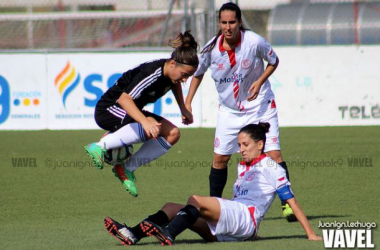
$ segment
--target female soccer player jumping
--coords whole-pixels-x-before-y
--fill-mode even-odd
[[[312,229],[304,213],[296,200],[292,191],[284,169],[264,153],[266,142],[266,134],[270,127],[269,123],[249,124],[238,131],[238,146],[243,160],[238,165],[238,175],[233,188],[233,198],[229,200],[215,197],[206,197],[194,195],[189,197],[186,205],[167,203],[156,213],[149,216],[133,228],[123,225],[108,217],[104,219],[105,226],[109,233],[126,245],[133,245],[146,236],[155,236],[162,245],[172,245],[176,237],[186,229],[190,229],[198,234],[207,241],[239,241],[252,240],[256,238],[260,224],[271,205],[277,194],[282,201],[286,201],[292,208],[296,217],[304,229],[309,240],[322,240],[322,238],[316,235]]]
[[[162,117],[142,109],[149,103],[154,103],[168,91],[172,90],[181,111],[184,124],[191,124],[193,120],[192,114],[185,108],[182,91],[181,83],[186,81],[196,70],[199,63],[197,53],[198,44],[188,30],[184,34],[180,33],[175,39],[169,41],[169,45],[175,49],[169,59],[161,59],[144,63],[124,73],[111,88],[107,90],[98,102],[95,109],[95,120],[100,128],[111,132],[98,142],[86,145],[85,150],[92,160],[94,165],[101,169],[104,165],[104,155],[107,150],[138,143],[144,143],[139,150],[122,165],[118,165],[113,168],[114,173],[120,180],[126,190],[136,197],[138,193],[136,188],[134,171],[139,167],[152,161],[166,153],[180,138],[180,130],[169,121]]]

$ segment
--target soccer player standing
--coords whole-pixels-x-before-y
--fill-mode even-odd
[[[240,8],[235,4],[230,2],[222,5],[219,11],[219,23],[220,29],[217,35],[207,43],[202,51],[199,66],[193,77],[186,101],[186,106],[191,112],[191,102],[206,72],[209,67],[219,96],[219,107],[214,145],[214,158],[209,177],[210,183],[210,196],[221,197],[227,178],[227,165],[232,154],[238,152],[237,141],[237,135],[239,130],[246,125],[251,123],[268,122],[271,127],[269,132],[265,152],[269,156],[284,168],[289,178],[286,162],[282,158],[279,137],[279,129],[275,99],[268,78],[276,69],[279,63],[279,59],[269,43],[259,35],[243,28]],[[283,215],[290,221],[295,220],[294,215],[289,205],[283,203]],[[265,69],[264,60],[269,63]]]
[[[107,150],[138,143],[143,143],[140,149],[123,164],[114,167],[113,171],[123,184],[124,188],[134,196],[138,195],[135,183],[135,177],[134,172],[137,168],[154,160],[166,153],[180,138],[180,130],[167,119],[142,109],[149,103],[154,103],[168,91],[172,90],[181,111],[184,124],[191,124],[193,120],[192,114],[186,109],[183,98],[181,83],[186,81],[196,70],[199,62],[197,52],[198,44],[189,32],[180,33],[175,39],[169,41],[169,45],[175,48],[169,59],[165,58],[144,63],[124,73],[111,88],[107,90],[97,103],[95,110],[95,119],[99,127],[110,132],[98,142],[86,145],[85,150],[92,160],[94,165],[101,169],[104,165],[104,155]]]

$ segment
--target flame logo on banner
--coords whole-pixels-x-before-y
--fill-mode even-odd
[[[56,87],[57,88],[59,93],[62,98],[62,101],[65,108],[66,100],[70,93],[78,86],[80,80],[80,76],[76,71],[75,69],[71,64],[69,60],[63,70],[59,73],[54,82]]]

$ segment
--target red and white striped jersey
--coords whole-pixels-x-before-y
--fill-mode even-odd
[[[263,84],[257,98],[252,101],[246,101],[249,95],[248,91],[250,87],[263,73],[265,69],[264,60],[273,66],[276,62],[276,54],[269,43],[263,38],[257,34],[251,31],[240,31],[240,35],[236,45],[235,49],[227,51],[222,47],[223,35],[219,37],[215,46],[212,51],[205,53],[200,56],[200,61],[199,66],[194,75],[197,76],[204,74],[209,67],[211,70],[211,75],[215,83],[216,88],[219,95],[219,100],[222,110],[235,113],[246,112],[258,112],[262,103],[267,103],[274,99],[274,95],[272,91],[268,80]],[[209,43],[213,40],[212,38]]]
[[[290,186],[291,185],[286,176],[285,170],[272,159],[264,154],[255,159],[248,165],[244,162],[240,162],[237,167],[238,176],[233,187],[233,194],[234,196],[232,200],[242,203],[248,206],[254,206],[257,214],[256,220],[259,223],[267,212],[277,193],[281,192],[284,188],[291,191]]]

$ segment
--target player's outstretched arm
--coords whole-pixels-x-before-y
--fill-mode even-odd
[[[303,211],[297,202],[295,198],[290,198],[292,199],[288,199],[287,202],[289,204],[293,211],[297,219],[301,224],[305,231],[309,240],[322,240],[322,238],[316,235],[314,231],[312,229],[310,223],[309,223],[307,218]]]
[[[172,91],[175,97],[181,112],[182,116],[182,122],[187,125],[193,123],[193,117],[192,113],[188,110],[184,103],[183,95],[182,90],[181,84],[175,84],[172,89]]]
[[[192,111],[191,104],[197,90],[202,81],[204,74],[197,76],[195,76],[192,78],[188,94],[186,98],[185,105],[186,103],[186,107],[191,113]]]

